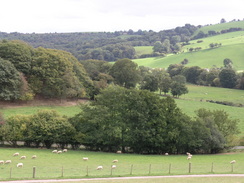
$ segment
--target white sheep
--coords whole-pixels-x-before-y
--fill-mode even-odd
[[[236,163],[236,160],[233,160],[229,163],[232,164]]]
[[[116,159],[111,162],[113,163],[117,163],[119,161]]]
[[[86,161],[88,160],[88,157],[83,157],[83,160]]]
[[[121,154],[122,152],[123,151],[118,151],[115,153]]]
[[[189,152],[186,153],[189,157],[190,153]]]
[[[19,153],[17,152],[12,155],[14,156],[19,156]]]
[[[191,158],[191,156],[189,156],[188,155],[187,160],[190,160]]]
[[[23,167],[23,163],[18,163],[17,166],[18,168]]]
[[[67,149],[63,149],[63,152],[67,152],[68,150]]]
[[[57,154],[61,154],[63,152],[61,151],[57,151]]]
[[[52,153],[57,153],[58,151],[57,150],[53,150]]]
[[[32,159],[36,159],[37,157],[38,156],[34,155],[33,154]]]
[[[99,166],[95,169],[99,170],[103,169],[103,166]]]
[[[4,164],[4,160],[0,160],[0,164]]]
[[[166,153],[164,154],[167,156],[170,154]]]
[[[115,169],[116,167],[116,165],[112,165],[112,167],[110,168]]]
[[[9,164],[13,161],[10,160],[7,160],[6,159],[5,164]]]
[[[20,159],[26,159],[26,156],[21,156]]]

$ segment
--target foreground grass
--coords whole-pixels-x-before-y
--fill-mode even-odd
[[[36,174],[35,178],[41,179],[52,178],[65,178],[100,177],[111,177],[111,170],[112,160],[118,159],[117,168],[112,171],[112,176],[118,177],[119,176],[167,175],[172,175],[189,174],[189,162],[186,158],[186,155],[171,155],[167,156],[159,155],[147,155],[125,154],[94,152],[84,151],[80,150],[74,151],[70,150],[66,153],[60,154],[55,154],[51,153],[51,150],[43,149],[21,148],[0,148],[1,160],[6,160],[11,159],[12,163],[8,165],[0,165],[0,180],[6,180],[11,176],[12,179],[19,179],[32,178],[33,174],[33,167],[36,166]],[[191,162],[191,174],[196,174],[223,173],[244,173],[244,153],[237,153],[235,154],[207,155],[193,155]],[[17,152],[28,157],[24,160],[20,160],[19,157],[13,157],[12,154]],[[17,168],[16,165],[20,162],[24,163],[24,168]],[[233,166],[233,172],[231,164],[229,162],[234,159],[238,162]],[[96,170],[97,165],[102,165],[104,168],[100,171]],[[83,161],[81,157],[88,157],[89,161]],[[37,155],[37,159],[30,159],[33,154]]]

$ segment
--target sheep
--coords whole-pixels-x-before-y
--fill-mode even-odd
[[[18,163],[17,166],[18,168],[23,167],[23,163]]]
[[[5,164],[9,164],[13,161],[10,160],[7,160],[6,159]]]
[[[63,152],[61,151],[57,151],[57,154],[61,154]]]
[[[110,168],[115,169],[116,167],[116,165],[112,165],[112,167]]]
[[[99,170],[103,169],[103,166],[99,166],[95,169]]]
[[[17,152],[12,155],[14,156],[19,156],[19,153]]]
[[[229,163],[232,164],[236,163],[236,160],[233,160]]]
[[[0,164],[4,164],[4,160],[0,160]]]
[[[36,159],[37,157],[38,156],[34,155],[33,154],[32,159]]]
[[[120,151],[115,152],[118,154],[119,154],[123,153]]]
[[[67,152],[67,149],[63,149],[63,152]]]
[[[88,157],[83,157],[83,160],[86,161],[88,160]]]
[[[190,160],[191,158],[191,156],[189,156],[188,155],[187,160]]]
[[[112,163],[117,163],[118,162],[117,158],[116,160],[113,160]]]
[[[186,153],[189,157],[190,153],[189,152]]]
[[[26,156],[21,156],[20,159],[26,159]]]
[[[57,150],[53,150],[52,153],[57,153],[58,151]]]
[[[166,153],[164,154],[167,156],[170,154]]]

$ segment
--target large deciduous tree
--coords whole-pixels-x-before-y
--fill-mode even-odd
[[[234,88],[236,86],[237,78],[235,71],[233,69],[225,68],[226,69],[222,69],[219,74],[219,79],[222,86],[226,88]]]
[[[121,59],[117,61],[116,61],[112,67],[110,71],[110,75],[115,79],[115,83],[121,86],[128,88],[135,87],[138,82],[139,82],[140,78],[139,72],[138,65],[129,59]]]

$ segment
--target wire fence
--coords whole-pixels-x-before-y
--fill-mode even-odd
[[[244,173],[244,165],[240,164],[236,164],[216,163],[207,164],[187,163],[183,165],[181,164],[179,165],[170,163],[168,164],[117,164],[115,169],[111,166],[103,166],[102,170],[98,170],[93,166],[86,166],[70,168],[65,168],[65,166],[59,167],[21,167],[23,168],[11,167],[12,166],[6,167],[0,166],[0,180],[15,179],[21,179],[25,178],[29,179],[42,178],[63,178],[67,177],[71,178],[91,177],[128,176],[134,176],[141,175],[139,176],[148,175],[166,175],[189,174],[211,174],[216,173],[220,174],[231,173]]]

